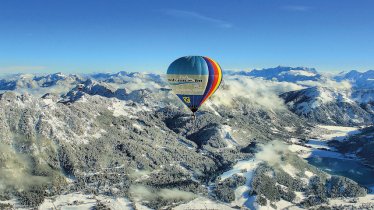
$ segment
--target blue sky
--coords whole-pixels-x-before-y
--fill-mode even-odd
[[[224,69],[246,69],[270,67],[279,65],[288,66],[302,66],[315,67],[321,71],[363,70],[374,69],[374,1],[370,0],[216,0],[138,0],[130,1],[118,0],[0,0],[0,73],[17,72],[81,72],[118,71],[122,70],[139,71],[164,72],[173,60],[184,55],[206,55],[218,61]]]

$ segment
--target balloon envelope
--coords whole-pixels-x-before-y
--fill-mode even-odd
[[[201,105],[217,90],[221,82],[222,78],[222,71],[218,63],[211,59],[207,57],[201,56],[186,56],[178,59],[171,63],[167,71],[167,79],[174,93],[179,97],[181,101],[189,107],[192,112],[196,112]]]

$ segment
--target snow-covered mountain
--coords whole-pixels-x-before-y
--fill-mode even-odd
[[[312,80],[310,81],[315,81],[321,78],[322,77],[314,68],[300,67],[289,67],[277,66],[279,67],[272,68],[268,68],[260,70],[256,70],[256,69],[249,71],[226,71],[226,74],[231,75],[238,75],[245,76],[260,77],[269,80],[284,81],[288,82],[307,81]]]
[[[338,197],[354,198],[366,195],[366,189],[349,179],[337,176],[331,176],[304,161],[302,150],[313,151],[305,144],[309,138],[317,138],[317,134],[325,131],[314,126],[314,118],[302,118],[287,108],[278,96],[279,92],[286,92],[283,96],[298,104],[306,103],[312,110],[316,107],[323,114],[333,117],[332,109],[347,121],[327,121],[334,124],[366,121],[365,115],[358,110],[366,112],[351,99],[348,93],[334,91],[320,87],[299,90],[299,85],[245,77],[238,75],[226,77],[218,92],[197,112],[197,118],[194,122],[189,111],[172,92],[161,76],[156,74],[120,72],[116,74],[106,73],[80,76],[55,74],[35,77],[30,75],[7,81],[22,82],[19,86],[0,95],[0,198],[0,208],[34,208],[61,208],[65,206],[74,206],[78,208],[106,208],[123,209],[125,205],[135,209],[188,208],[197,203],[203,207],[209,200],[221,209],[248,208],[297,206],[303,208],[320,205]],[[298,149],[297,153],[290,152],[289,147]],[[329,107],[328,112],[322,107]],[[31,86],[23,84],[36,84]]]
[[[352,71],[348,73],[341,73],[335,76],[330,76],[319,74],[314,68],[298,67],[284,67],[278,66],[278,67],[259,70],[245,71],[225,71],[226,75],[247,76],[253,78],[261,78],[265,80],[285,82],[293,85],[298,84],[304,90],[297,90],[289,93],[281,92],[281,96],[285,101],[290,110],[310,121],[315,122],[339,125],[354,125],[371,124],[373,119],[374,89],[374,80],[372,81],[374,71],[370,70],[362,73],[357,71]]]
[[[373,116],[365,110],[351,98],[351,94],[350,90],[336,90],[325,87],[311,87],[302,90],[294,91],[282,94],[281,95],[288,107],[295,113],[312,121],[325,124],[344,125],[358,125],[373,124]]]
[[[347,73],[340,73],[339,75],[335,76],[335,79],[338,81],[348,80],[353,86],[354,88],[359,89],[374,89],[374,70],[369,70],[365,72],[359,72],[355,70],[353,70]]]

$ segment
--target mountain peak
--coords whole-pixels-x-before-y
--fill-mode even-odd
[[[359,89],[370,89],[374,88],[374,81],[373,83],[374,77],[374,70],[369,70],[365,72],[360,72],[356,70],[352,70],[348,72],[348,73],[340,75],[335,76],[334,79],[336,79],[338,81],[348,80],[352,85],[354,88]]]

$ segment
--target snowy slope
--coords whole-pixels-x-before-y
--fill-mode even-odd
[[[350,91],[335,90],[331,88],[321,87],[311,87],[302,90],[285,93],[281,95],[288,107],[294,112],[299,115],[316,122],[328,124],[350,125],[371,124],[372,122],[372,116],[350,97]]]

